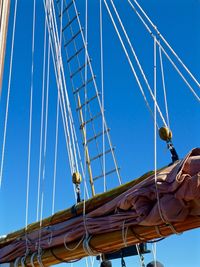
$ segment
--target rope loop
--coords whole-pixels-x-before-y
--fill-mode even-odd
[[[124,219],[122,227],[122,237],[124,245],[124,247],[127,247],[128,246],[127,241],[128,225],[126,228],[125,225],[126,221]]]
[[[64,237],[64,245],[66,249],[66,250],[71,251],[73,251],[77,249],[83,241],[84,239],[84,235],[77,244],[78,245],[76,245],[72,248],[68,247],[67,243],[66,245],[67,241],[66,243],[66,239],[68,235],[67,233]]]
[[[44,267],[43,263],[42,262],[42,248],[39,248],[38,250],[37,257],[37,261],[40,267]]]
[[[26,255],[22,257],[21,258],[21,266],[23,267],[27,266],[25,265],[26,259]]]
[[[35,267],[34,260],[34,258],[37,254],[37,252],[35,252],[31,255],[30,262],[32,267]]]
[[[90,242],[92,238],[93,237],[88,235],[90,234],[86,234],[86,235],[83,241],[83,248],[86,253],[90,256],[96,256],[100,254],[101,253],[95,250],[91,247]]]
[[[19,258],[16,258],[14,263],[14,267],[18,267],[19,266],[19,262],[21,258],[22,257],[17,257]]]

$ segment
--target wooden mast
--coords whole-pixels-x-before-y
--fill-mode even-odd
[[[0,0],[0,97],[1,95],[2,87],[3,73],[4,67],[4,63],[6,47],[7,32],[8,28],[8,24],[10,8],[10,0]]]

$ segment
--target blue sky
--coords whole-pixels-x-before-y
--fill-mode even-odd
[[[122,49],[104,6],[103,7],[103,23],[105,98],[105,114],[108,124],[111,129],[111,135],[124,182],[131,180],[154,168],[154,128],[153,121],[146,107]],[[0,225],[0,235],[25,226],[25,211],[28,139],[28,128],[31,68],[32,4],[31,0],[23,0],[19,2],[16,30],[16,38],[13,62],[13,74],[12,78],[5,159],[3,178],[3,183],[0,193]],[[200,56],[200,22],[199,18],[200,0],[178,0],[138,1],[164,36],[194,75],[200,81]],[[173,132],[173,141],[181,159],[193,148],[199,146],[200,118],[199,103],[193,96],[185,84],[177,74],[163,55],[170,121],[171,128]],[[41,108],[42,66],[44,30],[44,15],[42,1],[38,0],[36,12],[35,62],[34,83],[33,125],[30,184],[29,223],[35,221],[39,149],[39,131]],[[200,243],[200,233],[198,229],[178,236],[172,236],[157,244],[157,257],[167,267],[197,267],[200,263],[199,253]],[[119,9],[122,19],[151,85],[153,85],[153,41],[125,0],[115,0],[116,5]],[[47,142],[46,173],[44,187],[45,196],[43,217],[51,215],[53,165],[55,134],[56,108],[56,87],[52,64],[50,70],[51,75],[50,82],[48,131]],[[57,179],[56,202],[56,210],[64,209],[74,203],[67,155],[64,143],[64,136],[60,117],[59,132]],[[97,83],[100,84],[100,76],[99,21],[99,0],[88,0],[89,5],[88,38],[89,50],[97,79]],[[0,136],[2,141],[7,89],[12,25],[13,19],[14,0],[11,6],[11,14],[9,28],[4,80],[0,108]],[[158,168],[170,162],[170,157],[164,142],[158,140]],[[158,100],[164,114],[164,105],[160,71],[158,71]],[[127,259],[127,266],[139,266],[138,257]],[[77,0],[80,10],[84,10],[84,1]],[[152,260],[153,256],[150,254],[144,257],[146,263]],[[70,98],[74,107],[72,95],[69,87]],[[112,264],[117,267],[121,264],[117,261]],[[81,12],[81,20],[85,12]],[[69,79],[66,86],[70,87]],[[80,266],[78,262],[75,266]]]

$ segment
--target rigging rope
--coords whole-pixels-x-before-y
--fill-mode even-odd
[[[189,88],[190,90],[198,101],[200,102],[200,98],[192,87],[174,62],[163,47],[157,39],[156,40],[157,44],[158,44],[172,65]],[[167,42],[157,29],[157,28],[151,21],[150,25],[151,24],[158,35],[164,42],[167,46],[184,68],[193,80],[194,80],[198,87],[200,87],[200,85],[198,82],[187,68],[181,60]],[[142,17],[135,7],[131,1],[132,0],[128,0],[128,2],[134,11],[145,27],[150,34],[150,35],[153,39],[155,36],[152,31]],[[148,18],[148,19],[150,23],[150,19],[147,16],[145,12],[143,10],[135,0],[133,0],[139,7],[146,18]]]
[[[46,31],[46,21],[45,19],[45,23],[44,28],[45,26],[44,33],[44,42],[43,67],[43,75],[42,88],[42,92],[41,115],[40,135],[40,140],[39,157],[39,161],[38,178],[38,183],[37,200],[37,210],[36,221],[38,221],[39,217],[39,210],[40,196],[40,192],[41,174],[41,169],[42,157],[42,153],[43,135],[43,128],[44,110],[44,99],[45,83],[45,79],[46,61],[46,40],[47,36]]]
[[[158,43],[158,44],[163,52],[170,62],[177,72],[188,87],[197,100],[200,102],[200,96],[198,96],[198,95],[189,83],[182,73],[174,62],[167,53],[161,44]]]
[[[47,72],[47,80],[46,97],[46,102],[45,119],[44,137],[43,158],[43,163],[42,180],[43,185],[42,190],[42,196],[44,199],[44,184],[46,172],[46,159],[47,141],[48,123],[48,111],[49,93],[49,89],[50,71],[50,42],[48,45],[48,55]],[[41,221],[42,219],[43,202],[45,200],[41,199],[43,200],[41,203]]]
[[[88,0],[85,0],[85,60],[84,77],[84,85],[85,83],[84,91],[85,89],[84,96],[84,101],[86,104],[87,100],[87,88],[88,70],[88,66],[87,62],[88,60],[86,50],[87,52],[88,40]],[[84,171],[86,177],[87,159],[87,137],[86,139],[87,133],[87,124],[84,125],[85,130],[84,139]],[[84,120],[86,123],[87,119],[87,105],[85,105],[84,110]],[[84,211],[85,213],[85,186],[84,188]],[[85,219],[84,220],[85,230],[86,228],[86,224]],[[84,217],[85,218],[85,214],[84,213]]]
[[[60,96],[61,94],[60,102],[62,106],[63,104],[63,110],[65,121],[64,126],[65,124],[66,129],[67,137],[66,141],[68,149],[69,160],[71,168],[71,173],[72,175],[75,171],[76,167],[76,162],[74,158],[75,156],[76,158],[76,153],[74,149],[74,142],[70,141],[73,140],[72,119],[71,111],[68,97],[67,93],[65,80],[64,76],[64,72],[62,60],[59,54],[60,49],[59,48],[59,44],[58,39],[59,41],[58,34],[58,30],[57,30],[55,14],[54,5],[52,1],[51,0],[51,5],[50,12],[52,27],[52,32],[53,36],[52,37],[54,41],[56,58],[56,70],[58,73],[58,88],[60,91]],[[68,110],[68,114],[69,120],[68,120],[66,111],[67,110]],[[67,109],[66,109],[66,105],[67,105]]]
[[[117,175],[120,186],[122,183],[121,177],[119,171],[117,164],[117,161],[114,152],[112,148],[112,144],[110,136],[108,131],[106,131],[107,139],[108,139],[109,147],[110,147],[113,160]],[[102,107],[101,99],[100,99],[97,86],[96,81],[97,80],[93,79],[93,82],[95,90],[97,97],[98,102],[100,109],[103,120],[104,121],[105,129],[109,129],[108,128],[105,118],[104,113]],[[91,63],[89,56],[88,50],[86,49],[87,58],[88,60],[88,64],[90,71],[92,77],[95,77]],[[79,29],[81,29],[81,25],[79,16],[78,15],[77,6],[76,8],[76,3],[74,0],[73,3],[75,11],[76,14],[79,27]],[[83,33],[81,30],[81,35],[84,46],[85,48],[86,46],[86,45]]]
[[[58,89],[59,99],[61,110],[62,117],[67,148],[69,159],[71,174],[73,174],[73,167],[76,164],[72,163],[73,158],[70,133],[69,132],[69,127],[68,120],[66,114],[66,106],[64,98],[63,88],[65,88],[66,96],[66,101],[69,115],[69,120],[71,120],[70,128],[75,139],[75,141],[73,141],[73,146],[77,145],[77,138],[75,134],[75,132],[73,120],[71,110],[67,93],[63,66],[62,59],[63,58],[59,57],[58,52],[60,51],[58,43],[58,35],[57,24],[55,24],[55,9],[53,14],[52,9],[53,7],[54,9],[53,3],[52,1],[52,5],[51,10],[47,10],[47,8],[44,2],[45,1],[43,1],[45,9],[46,15],[47,24],[49,33],[50,33],[50,39],[51,49],[53,61]],[[75,190],[74,188],[74,193],[76,198]]]
[[[57,101],[56,118],[56,132],[55,145],[54,162],[54,170],[53,181],[53,185],[52,202],[52,215],[54,214],[55,210],[55,198],[56,186],[56,182],[57,166],[57,156],[58,144],[58,140],[59,124],[59,96],[57,93]]]
[[[52,215],[54,214],[55,210],[55,200],[56,182],[57,164],[57,154],[58,140],[58,136],[59,114],[59,95],[57,91],[57,100],[56,117],[56,131],[55,144],[54,161],[54,166],[53,183],[52,201]],[[60,36],[59,49],[60,49],[59,53],[61,56],[61,52],[62,36],[62,31],[63,13],[63,5],[64,1],[62,0],[61,5],[61,10],[60,27]]]
[[[105,108],[104,107],[104,71],[104,60],[103,43],[103,17],[102,4],[102,0],[100,0],[100,8],[99,6],[100,12],[100,48],[100,56],[101,60],[100,64],[101,70],[101,82],[102,100],[102,112],[104,113]],[[105,136],[103,133],[102,138],[102,142],[103,160],[103,169],[104,187],[104,193],[106,190],[106,174],[105,176],[106,170],[105,152]],[[102,131],[104,134],[105,128],[103,117],[102,118]]]
[[[117,34],[123,49],[129,64],[131,68],[132,72],[134,75],[137,83],[141,92],[147,107],[148,108],[150,113],[152,116],[153,118],[153,111],[152,111],[150,106],[143,89],[137,74],[133,66],[132,62],[130,58],[127,50],[120,34],[117,28],[116,24],[112,15],[109,7],[106,1],[107,0],[104,0],[105,5],[110,17],[113,24],[115,30]]]
[[[152,245],[152,249],[153,259],[156,265],[157,265],[157,243],[153,243]]]
[[[174,55],[186,71],[197,85],[200,89],[200,84],[196,79],[194,76],[189,70],[180,58],[173,49],[170,45],[158,30],[157,26],[154,24],[142,8],[136,0],[133,0],[136,4],[140,10],[149,22],[154,29],[158,35],[163,41],[170,50]]]
[[[155,183],[156,197],[158,204],[158,209],[160,217],[165,224],[166,222],[166,221],[163,216],[160,204],[160,200],[158,188],[157,173],[157,129],[156,125],[157,117],[157,111],[155,103],[154,104],[154,175]],[[157,47],[156,38],[154,35],[154,95],[156,99],[157,97],[157,63],[156,65],[157,57]]]
[[[163,66],[162,53],[160,46],[159,47],[158,45],[159,49],[160,64],[161,70],[162,82],[164,95],[165,109],[166,111],[167,125],[170,130],[170,124],[169,117],[168,106],[167,97],[166,88],[165,81],[164,70]]]
[[[61,53],[60,55],[61,50],[59,49],[58,48],[59,54],[59,60],[60,68],[58,69],[61,69],[62,73],[63,80],[64,86],[65,99],[67,104],[68,113],[69,121],[70,131],[72,142],[71,141],[72,145],[73,165],[73,172],[79,171],[78,163],[77,159],[77,155],[75,143],[75,138],[73,129],[74,125],[72,113],[71,109],[68,95],[66,85],[64,74],[64,70],[62,60]],[[52,6],[54,22],[55,26],[54,25],[56,32],[56,36],[57,40],[59,39],[58,36],[58,30],[56,24],[56,19],[55,10],[53,2],[52,1]],[[58,46],[59,48],[59,45]]]
[[[116,15],[123,31],[126,38],[133,54],[140,71],[146,84],[151,96],[153,100],[156,104],[156,107],[162,120],[164,125],[167,126],[167,125],[161,111],[157,102],[150,86],[147,79],[145,74],[140,63],[135,51],[131,42],[125,29],[121,19],[115,5],[114,4],[112,0],[110,0]]]
[[[32,60],[31,75],[31,79],[30,96],[30,100],[29,127],[29,135],[28,150],[27,177],[26,204],[26,214],[25,223],[26,229],[27,231],[28,221],[29,201],[29,196],[30,178],[30,169],[31,153],[31,149],[32,131],[32,115],[33,89],[34,68],[34,59],[35,41],[35,28],[36,10],[36,0],[34,0],[33,3],[33,16],[32,35]]]
[[[1,188],[3,175],[4,159],[5,149],[7,133],[8,114],[9,110],[9,106],[10,94],[11,86],[12,72],[13,58],[14,50],[15,36],[16,22],[17,12],[17,8],[18,0],[15,0],[14,14],[13,27],[12,35],[11,48],[10,65],[9,72],[8,89],[6,104],[6,109],[5,120],[3,138],[2,151],[1,160],[0,177],[0,190]]]

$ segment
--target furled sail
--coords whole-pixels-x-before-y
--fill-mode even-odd
[[[12,262],[25,256],[25,261],[27,266],[31,266],[31,262],[34,262],[34,266],[41,266],[37,256],[40,253],[42,263],[46,266],[64,261],[69,261],[82,258],[84,256],[115,251],[125,246],[175,234],[200,226],[200,148],[195,148],[184,159],[157,172],[156,179],[154,174],[149,174],[111,191],[95,197],[85,202],[81,202],[76,206],[43,220],[41,224],[37,223],[30,225],[27,230],[23,229],[17,232],[8,235],[0,240],[0,263],[7,262]]]

